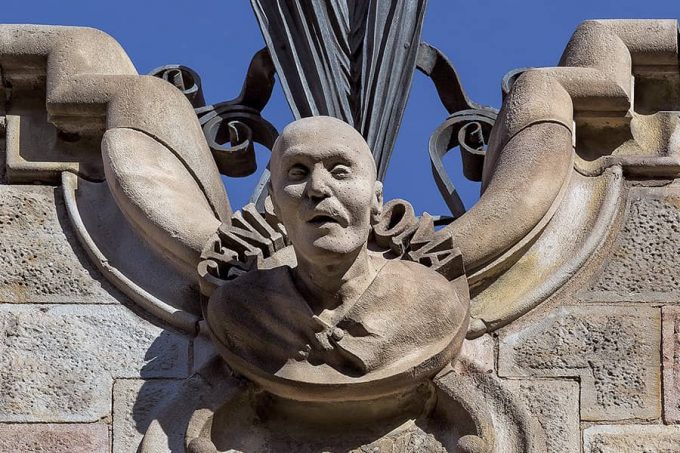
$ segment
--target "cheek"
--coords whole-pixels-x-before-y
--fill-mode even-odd
[[[289,184],[282,187],[279,192],[281,196],[280,198],[285,199],[289,203],[298,203],[302,198],[304,190],[304,184]]]
[[[281,216],[285,218],[291,218],[291,216],[295,216],[299,210],[298,206],[302,198],[303,188],[299,185],[288,185],[277,188],[276,197],[277,202]]]
[[[361,183],[357,182],[350,183],[352,184],[343,185],[341,192],[337,196],[342,199],[342,203],[349,212],[353,220],[353,224],[362,225],[370,222],[370,214],[373,198],[373,189],[370,182]]]

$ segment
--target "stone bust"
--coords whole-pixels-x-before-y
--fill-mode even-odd
[[[275,213],[286,228],[298,265],[251,271],[217,289],[208,302],[206,318],[211,335],[222,355],[232,368],[274,395],[294,400],[327,401],[370,398],[407,390],[432,377],[450,362],[460,349],[468,325],[468,301],[458,297],[448,281],[438,273],[420,264],[386,257],[369,247],[372,228],[382,211],[382,184],[376,180],[376,167],[368,145],[360,134],[345,122],[329,117],[314,117],[295,121],[285,129],[274,145],[270,165],[271,174],[270,191]]]

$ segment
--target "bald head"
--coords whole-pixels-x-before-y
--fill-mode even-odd
[[[343,121],[329,117],[312,117],[295,121],[285,128],[273,147],[270,165],[271,176],[270,193],[278,218],[285,226],[298,258],[298,262],[303,259],[308,262],[328,263],[332,259],[344,259],[366,244],[371,228],[382,207],[382,184],[376,180],[376,166],[371,152],[365,140],[356,130]]]
[[[377,174],[376,165],[370,149],[362,135],[347,123],[334,117],[322,116],[316,116],[296,120],[285,127],[273,146],[270,167],[272,175],[280,161],[281,154],[290,148],[310,144],[314,146],[318,145],[318,149],[321,153],[324,147],[331,146],[340,146],[355,150],[357,159],[364,165],[372,169],[373,174]]]

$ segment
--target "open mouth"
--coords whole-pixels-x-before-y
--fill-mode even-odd
[[[318,226],[320,226],[328,223],[332,223],[339,224],[339,221],[328,215],[319,214],[321,215],[316,215],[309,220],[308,219],[308,223]]]

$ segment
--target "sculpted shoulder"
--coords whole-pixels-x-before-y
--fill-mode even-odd
[[[437,272],[421,264],[404,260],[393,260],[384,270],[384,277],[393,287],[393,292],[402,292],[404,299],[402,303],[423,308],[440,309],[447,312],[451,309],[459,307],[465,312],[465,305],[459,300],[451,283],[443,276]],[[456,311],[462,314],[458,309]]]
[[[386,340],[386,348],[405,348],[405,341],[410,347],[415,348],[448,339],[465,329],[463,325],[467,320],[468,304],[457,295],[454,287],[448,280],[434,270],[417,263],[399,260],[392,260],[387,262],[358,304],[350,311],[349,316],[364,325],[369,331]]]
[[[231,324],[238,320],[242,320],[246,314],[261,310],[270,311],[295,297],[297,293],[290,277],[290,270],[286,265],[271,269],[250,271],[226,283],[217,289],[211,297],[208,304],[206,318],[211,325],[218,330],[223,330],[225,325]]]
[[[253,291],[262,292],[270,292],[275,291],[279,288],[279,284],[291,282],[290,273],[290,268],[286,266],[282,266],[270,269],[255,270],[247,272],[235,279],[227,282],[215,290],[214,296],[210,300],[216,300],[236,299],[241,300],[249,293]],[[239,297],[232,297],[237,294]]]

